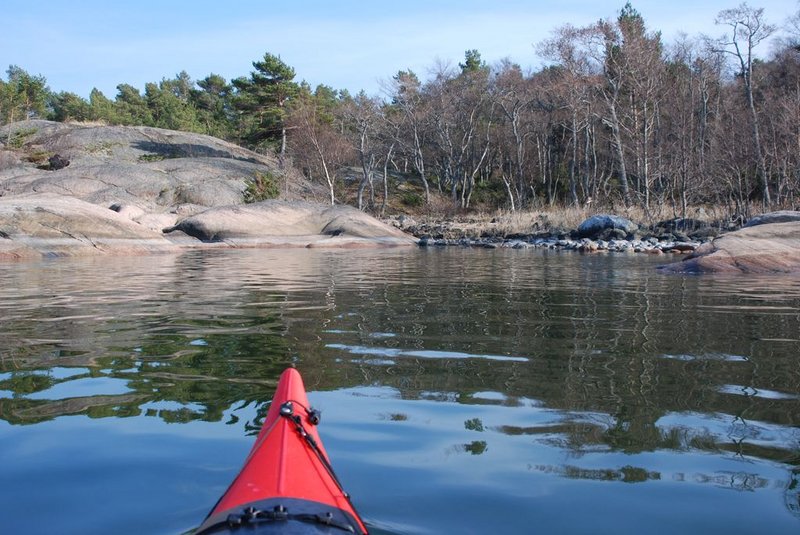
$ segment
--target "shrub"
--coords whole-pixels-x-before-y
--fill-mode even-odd
[[[53,153],[43,150],[34,150],[26,155],[24,159],[38,166],[47,166],[47,162],[50,157],[53,156]]]
[[[149,153],[143,154],[139,156],[138,161],[146,163],[151,162],[155,162],[162,161],[168,159],[174,159],[186,157],[185,153],[178,149],[173,149],[169,150],[156,153]]]
[[[13,132],[10,137],[8,141],[8,146],[13,149],[18,149],[22,148],[29,139],[31,137],[38,131],[34,128],[29,128],[27,129],[19,129]]]
[[[418,193],[410,191],[406,191],[401,194],[401,203],[407,206],[412,207],[417,207],[422,205],[424,200]]]
[[[253,203],[265,200],[277,198],[280,193],[278,184],[278,180],[271,172],[256,172],[252,179],[247,180],[244,195],[244,203]]]
[[[152,162],[163,161],[165,158],[165,156],[161,154],[143,154],[138,157],[138,161],[147,163]]]

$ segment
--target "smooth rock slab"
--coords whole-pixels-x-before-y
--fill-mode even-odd
[[[71,197],[48,193],[28,195],[0,197],[0,258],[33,258],[45,256],[75,256],[109,254],[147,254],[159,252],[171,252],[179,250],[160,233],[149,229],[112,210]]]
[[[691,255],[683,261],[660,267],[661,271],[679,273],[789,273],[800,272],[800,222],[766,224],[745,228],[719,237],[712,241],[701,246]]]
[[[746,228],[765,224],[791,222],[800,222],[800,211],[792,211],[787,210],[783,211],[778,211],[769,213],[754,217],[743,226]]]
[[[226,242],[240,246],[253,245],[300,245],[333,246],[339,242],[342,246],[373,245],[417,245],[416,239],[396,228],[351,207],[342,205],[334,206],[298,201],[292,202],[271,200],[252,204],[213,208],[182,220],[175,226],[163,230],[168,234],[179,232],[205,242]],[[331,241],[333,237],[340,239]]]
[[[176,205],[193,204],[208,207],[242,203],[248,181],[257,176],[281,175],[276,158],[258,154],[210,136],[148,127],[83,125],[33,120],[15,123],[0,127],[0,149],[7,137],[18,138],[19,148],[14,151],[0,151],[0,195],[17,195],[48,192],[71,196],[106,207],[114,203],[138,206],[148,212],[158,213]],[[70,165],[53,171],[26,161],[31,154],[59,154],[70,161]],[[315,193],[305,190],[303,179],[294,176],[286,182],[283,193],[291,198],[315,198]]]

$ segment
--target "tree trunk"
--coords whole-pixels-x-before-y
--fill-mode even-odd
[[[425,192],[425,202],[427,206],[430,202],[430,190],[428,181],[426,177],[424,159],[423,151],[419,137],[417,128],[415,124],[414,129],[414,165],[420,175],[421,180],[423,184]]]
[[[758,170],[761,179],[762,195],[762,200],[765,208],[770,206],[771,202],[768,178],[764,154],[762,148],[757,114],[755,106],[750,74],[747,74],[745,83],[749,109],[751,117],[753,141],[756,154]]]
[[[322,158],[322,164],[326,180],[328,184],[329,188],[330,198],[330,202],[332,206],[335,205],[334,182],[330,175],[324,158]]]
[[[615,154],[617,161],[621,190],[625,204],[629,203],[629,195],[628,180],[625,163],[624,152],[624,148],[621,135],[619,120],[616,109],[616,104],[612,101],[608,101],[610,116],[609,125],[612,131],[612,138]]]
[[[514,196],[512,191],[510,182],[505,174],[503,174],[502,179],[506,188],[506,189],[510,204],[510,208],[512,212],[516,211]]]
[[[383,172],[383,199],[380,212],[382,217],[385,213],[385,211],[388,201],[389,192],[388,185],[388,170],[389,166],[395,146],[392,142],[389,147],[384,161]]]
[[[573,111],[572,118],[572,140],[571,147],[572,151],[570,164],[569,179],[569,184],[570,194],[573,206],[578,206],[579,202],[577,193],[576,176],[576,172],[578,153],[578,132],[576,112]]]
[[[287,130],[284,126],[281,130],[281,144],[279,156],[279,161],[280,167],[282,170],[285,166],[285,158],[287,142]]]

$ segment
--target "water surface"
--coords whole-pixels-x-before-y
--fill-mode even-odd
[[[311,401],[323,410],[321,434],[339,475],[374,533],[558,532],[563,533],[780,533],[800,530],[800,277],[688,277],[659,275],[653,268],[661,260],[639,255],[590,255],[518,250],[423,249],[388,251],[247,250],[197,251],[177,256],[87,259],[0,264],[0,521],[3,533],[180,533],[199,523],[236,473],[251,445],[280,371],[295,364],[304,376]]]

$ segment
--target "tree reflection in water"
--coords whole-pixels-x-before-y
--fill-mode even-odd
[[[654,273],[652,260],[622,256],[587,256],[509,251],[199,251],[177,256],[124,259],[94,259],[7,265],[1,275],[0,308],[4,327],[0,336],[0,418],[13,425],[31,425],[74,413],[94,418],[154,417],[173,424],[201,421],[241,425],[248,434],[256,433],[279,373],[290,364],[299,366],[310,390],[329,390],[369,385],[395,388],[403,399],[534,408],[543,418],[537,425],[487,424],[478,418],[465,421],[464,430],[481,438],[457,444],[456,449],[476,456],[492,451],[492,435],[518,436],[563,449],[574,459],[601,450],[631,454],[664,450],[722,452],[776,462],[787,466],[786,508],[797,514],[800,455],[800,377],[796,371],[796,350],[800,328],[800,279],[767,277],[745,279],[667,277]],[[532,466],[531,470],[572,478],[634,483],[660,480],[660,472],[636,465],[593,468],[567,464]],[[671,473],[670,478],[748,491],[769,484],[754,473]],[[257,418],[240,422],[236,412],[248,406],[259,406]],[[400,424],[409,418],[399,409],[380,417]]]

